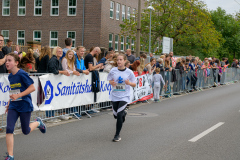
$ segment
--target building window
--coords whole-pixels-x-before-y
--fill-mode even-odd
[[[33,41],[37,41],[41,42],[41,31],[33,31]]]
[[[17,34],[17,44],[20,45],[25,45],[25,31],[23,30],[19,30]]]
[[[76,12],[77,0],[68,0],[68,16],[76,16]]]
[[[2,16],[10,16],[10,0],[3,0],[2,3]]]
[[[121,4],[117,3],[116,10],[116,20],[119,20],[120,16],[120,12],[119,14],[120,10],[120,5]]]
[[[59,14],[59,0],[51,0],[51,16],[58,16]]]
[[[131,50],[134,50],[135,46],[134,48],[134,39],[132,39],[131,48]]]
[[[127,15],[127,19],[130,20],[131,10],[130,6],[129,8],[128,6]]]
[[[58,46],[58,32],[56,31],[50,31],[50,47],[53,48],[57,46]]]
[[[34,16],[41,16],[42,14],[42,0],[34,0]]]
[[[26,14],[26,0],[18,0],[18,16],[25,16]]]
[[[130,41],[129,37],[126,37],[126,49],[130,49],[129,44],[130,46]]]
[[[126,20],[125,19],[126,6],[124,5],[122,5],[122,21]]]
[[[135,11],[137,10],[133,8],[133,11],[132,16],[134,20],[135,23]]]
[[[113,34],[109,34],[109,48],[114,46],[112,46],[113,38]]]
[[[121,51],[124,51],[124,36],[121,36]]]
[[[67,38],[71,38],[72,40],[72,47],[73,49],[76,45],[76,31],[67,31]]]
[[[2,30],[1,33],[4,37],[4,39],[5,45],[9,39],[9,30]]]
[[[118,51],[118,46],[119,36],[117,35],[115,35],[115,51]]]
[[[114,2],[112,1],[110,1],[110,18],[114,19],[113,18],[114,14]]]

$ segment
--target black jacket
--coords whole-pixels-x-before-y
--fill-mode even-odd
[[[47,68],[48,72],[48,73],[59,74],[59,70],[62,71],[63,70],[62,65],[60,59],[59,61],[55,55],[53,55],[53,57],[49,60],[48,65],[48,70]]]
[[[43,57],[42,58],[40,62],[39,58],[40,57],[36,58],[36,65],[37,73],[45,73],[49,72],[47,71],[49,60],[49,56],[47,55]]]

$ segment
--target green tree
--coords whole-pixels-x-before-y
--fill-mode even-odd
[[[238,16],[239,18],[239,12],[236,16],[236,19],[233,15],[227,14],[225,10],[219,7],[217,10],[211,11],[211,18],[214,24],[215,29],[222,34],[222,38],[223,37],[225,41],[221,46],[221,48],[219,48],[218,52],[221,57],[226,57],[235,58],[237,53],[238,55],[240,52],[240,25]]]
[[[174,39],[174,52],[183,55],[191,54],[194,55],[201,55],[203,56],[210,55],[214,56],[218,53],[216,52],[221,45],[222,38],[220,33],[216,31],[211,20],[210,13],[205,9],[205,5],[199,0],[193,0],[189,1],[185,0],[152,0],[153,6],[155,9],[152,13],[152,40],[151,40],[153,48],[155,47],[156,41],[162,40],[162,36],[170,37]],[[148,49],[149,25],[150,21],[149,14],[150,10],[146,9],[142,12],[141,40],[141,44],[145,45],[147,51]],[[132,18],[129,22],[129,20],[124,21],[124,23],[120,25],[121,29],[121,34],[135,39],[136,31],[136,22]],[[134,16],[137,17],[138,15]]]

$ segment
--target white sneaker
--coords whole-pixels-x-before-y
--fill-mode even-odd
[[[90,110],[96,113],[97,113],[101,112],[95,109],[92,109]]]
[[[54,118],[47,121],[49,123],[56,123],[62,121],[59,119]]]

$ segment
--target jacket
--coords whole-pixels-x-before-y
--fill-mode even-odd
[[[53,57],[49,60],[47,69],[48,71],[48,73],[59,74],[59,70],[62,71],[63,70],[62,65],[60,61],[60,59],[59,61],[55,55],[53,55]]]

